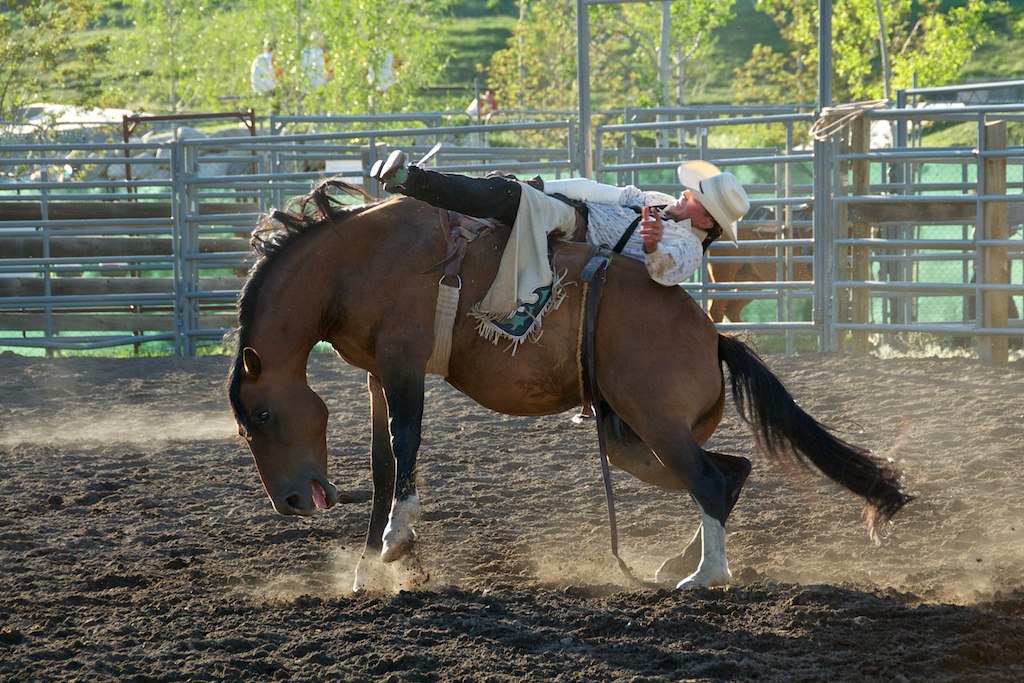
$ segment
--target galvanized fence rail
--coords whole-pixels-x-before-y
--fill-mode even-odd
[[[704,271],[684,288],[710,308],[722,328],[778,337],[790,353],[810,338],[818,349],[864,349],[882,339],[894,343],[912,333],[979,339],[979,354],[1001,359],[1006,343],[1021,335],[1024,281],[1020,224],[1024,222],[1024,105],[922,109],[883,109],[865,113],[825,143],[810,147],[807,133],[816,116],[799,108],[747,111],[740,108],[631,111],[594,128],[594,178],[676,193],[675,168],[684,159],[708,158],[745,181],[753,208],[740,225],[741,245],[715,244],[707,255]],[[570,118],[462,125],[419,117],[296,117],[271,120],[270,134],[168,140],[162,143],[0,144],[0,346],[58,350],[163,344],[180,354],[193,354],[204,344],[217,344],[234,325],[234,303],[251,258],[247,238],[262,213],[308,191],[324,175],[339,175],[379,196],[381,189],[365,175],[372,162],[399,146],[415,158],[438,142],[445,144],[433,163],[440,169],[476,175],[498,168],[525,176],[578,176],[577,123]],[[977,129],[976,144],[966,147],[923,147],[928,137],[909,133],[927,126],[952,126],[967,123]],[[882,143],[871,139],[878,130],[892,132]]]
[[[820,350],[850,349],[864,351],[882,341],[899,346],[912,334],[937,335],[948,345],[979,336],[981,357],[1005,358],[1009,338],[1019,345],[1024,281],[1021,225],[1024,220],[1024,105],[867,110],[833,135],[816,155],[807,142],[807,130],[816,116],[797,112],[752,117],[723,115],[595,126],[595,177],[665,190],[674,187],[672,170],[681,159],[706,158],[744,179],[753,208],[740,225],[741,244],[716,243],[706,256],[706,268],[686,287],[696,299],[704,301],[721,327],[783,337],[787,351],[796,349],[796,335],[813,334]],[[908,132],[961,124],[975,127],[976,144],[966,147],[924,147],[925,136]],[[781,143],[776,149],[728,149],[714,142],[739,138],[756,126],[760,138],[772,137]],[[990,131],[1002,126],[1004,133],[994,149]],[[957,234],[943,233],[949,225],[958,226]]]
[[[864,351],[871,345],[871,335],[900,339],[898,335],[925,334],[954,339],[954,344],[978,336],[980,357],[1005,361],[1011,341],[1019,346],[1023,328],[1020,314],[1024,284],[1024,243],[1020,227],[1024,221],[1024,104],[965,107],[950,106],[921,109],[890,109],[871,112],[855,125],[849,140],[835,155],[838,232],[833,242],[832,261],[842,264],[830,286],[834,298],[847,306],[830,324],[833,341],[847,337],[855,351]],[[975,144],[969,147],[924,147],[921,135],[914,146],[899,146],[910,139],[908,129],[940,126],[974,129]],[[875,149],[870,145],[870,129],[879,125],[895,130],[896,147]]]

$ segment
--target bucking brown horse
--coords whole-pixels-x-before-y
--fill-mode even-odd
[[[355,589],[368,587],[380,564],[401,558],[411,550],[419,505],[416,489],[416,459],[421,439],[426,367],[434,345],[438,276],[434,268],[448,253],[438,210],[411,198],[347,205],[337,198],[357,190],[339,181],[324,181],[289,212],[275,212],[253,232],[252,243],[259,257],[240,294],[237,351],[228,381],[229,400],[241,435],[250,447],[263,484],[278,513],[309,516],[338,502],[338,489],[328,480],[327,407],[306,382],[307,356],[317,342],[328,341],[343,360],[367,372],[371,411],[371,464],[374,492],[365,549],[356,572]],[[691,574],[668,577],[679,587],[721,585],[730,579],[723,528],[750,470],[749,460],[702,449],[721,420],[726,396],[723,362],[729,369],[733,401],[765,453],[809,462],[839,484],[865,499],[869,529],[875,535],[909,499],[893,465],[837,438],[801,409],[761,359],[741,341],[719,334],[710,319],[682,288],[656,285],[639,261],[615,256],[608,270],[595,331],[596,375],[607,415],[619,426],[608,449],[612,464],[655,486],[690,492],[697,505],[702,523],[694,543],[700,550],[700,562]],[[467,313],[492,283],[509,230],[500,227],[469,244],[461,272],[461,294],[452,334],[447,383],[487,408],[507,414],[537,416],[560,414],[582,404],[577,352],[581,316],[579,276],[590,252],[586,244],[554,243],[553,266],[567,284],[564,302],[544,316],[542,339],[521,344],[515,354],[482,338]]]

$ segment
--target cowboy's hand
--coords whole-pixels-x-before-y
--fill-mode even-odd
[[[662,240],[664,233],[664,225],[657,211],[650,211],[649,207],[644,207],[641,221],[639,225],[639,234],[643,241],[643,251],[646,253],[653,253],[657,248],[658,243]]]

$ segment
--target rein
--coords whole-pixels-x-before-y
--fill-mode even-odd
[[[639,214],[630,224],[624,232],[616,244],[611,250],[615,253],[621,253],[626,244],[637,228],[642,218],[642,214]]]
[[[604,417],[603,402],[596,374],[595,351],[596,321],[607,268],[610,264],[612,256],[619,251],[639,222],[639,216],[615,249],[611,250],[604,246],[593,246],[581,276],[582,288],[580,342],[578,350],[578,359],[583,402],[591,404],[598,435],[600,459],[610,525],[611,549],[621,571],[631,583],[638,586],[657,589],[658,585],[638,579],[619,554],[617,525],[605,431],[602,426]]]
[[[613,249],[603,246],[593,246],[580,277],[582,286],[580,335],[577,351],[581,393],[584,404],[591,404],[598,433],[599,452],[610,525],[611,550],[623,575],[634,585],[646,588],[659,589],[657,584],[638,579],[619,554],[617,523],[605,431],[602,427],[604,415],[603,402],[596,374],[595,353],[596,321],[607,268],[614,254],[620,253],[640,222],[642,213],[628,227]],[[460,271],[470,242],[493,228],[495,223],[440,209],[438,213],[440,229],[446,240],[446,256],[423,273],[442,271],[436,307],[433,351],[425,369],[429,373],[447,376],[451,350],[451,340],[461,287]],[[457,280],[457,286],[446,284],[445,279]]]
[[[633,207],[638,214],[636,218],[631,222],[612,249],[613,253],[621,253],[628,241],[635,231],[642,219],[642,210],[635,207]],[[656,210],[660,213],[667,207],[663,205],[648,207]]]

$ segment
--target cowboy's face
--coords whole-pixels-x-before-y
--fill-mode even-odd
[[[689,190],[684,190],[674,204],[666,208],[666,214],[674,220],[679,221],[689,218],[691,227],[706,231],[711,229],[714,225],[714,220],[709,213]]]

